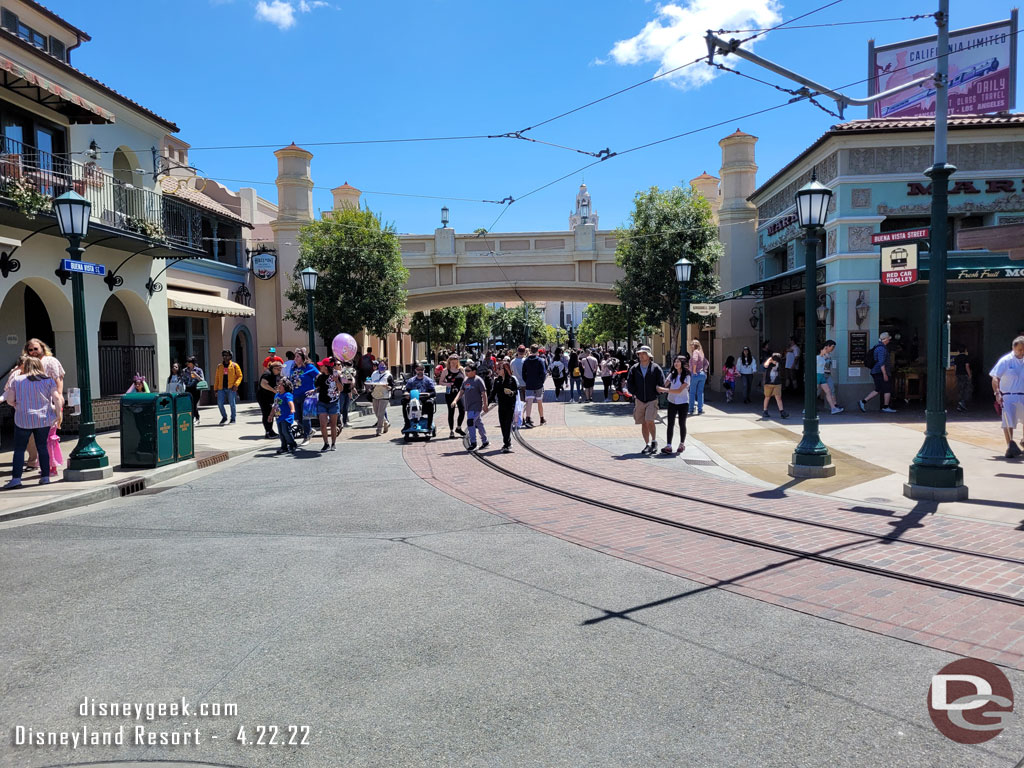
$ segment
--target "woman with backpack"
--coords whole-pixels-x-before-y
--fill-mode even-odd
[[[710,364],[702,349],[701,342],[695,339],[691,343],[692,350],[689,361],[689,367],[691,382],[689,392],[689,413],[693,414],[702,415],[704,408],[704,389]]]
[[[580,358],[577,350],[572,350],[569,356],[568,366],[568,370],[570,386],[568,402],[573,402],[575,398],[575,393],[578,392],[581,403],[583,398],[582,383],[582,370],[580,364]]]
[[[556,400],[560,400],[562,392],[566,382],[566,364],[563,359],[563,351],[560,347],[555,350],[552,364],[551,362],[550,371],[555,390]]]
[[[789,414],[784,409],[782,399],[783,369],[782,364],[782,354],[774,353],[764,361],[763,366],[765,370],[763,416],[766,420],[769,416],[768,406],[773,396],[778,406],[781,418],[788,418]]]

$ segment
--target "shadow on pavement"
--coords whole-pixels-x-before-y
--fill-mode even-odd
[[[801,478],[794,478],[773,489],[768,489],[761,491],[753,492],[748,495],[754,498],[771,499],[787,498],[785,491],[797,485],[804,480]]]

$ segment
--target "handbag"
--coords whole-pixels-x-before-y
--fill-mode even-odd
[[[209,390],[209,383],[204,380],[200,380],[195,384],[194,388],[200,391]]]
[[[307,418],[307,414],[316,414],[319,401],[318,395],[314,390],[312,392],[306,395],[303,401],[303,418]]]
[[[60,443],[60,438],[57,432],[56,424],[51,426],[47,441],[47,448],[50,461],[50,474],[55,476],[57,472],[56,467],[63,464],[64,460]]]

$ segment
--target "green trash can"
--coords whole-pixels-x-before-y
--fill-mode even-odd
[[[191,396],[186,392],[172,394],[174,406],[175,438],[175,461],[194,458],[194,440],[192,402]]]
[[[154,468],[175,462],[175,429],[173,396],[169,393],[134,393],[122,396],[120,416],[121,462],[123,467]]]

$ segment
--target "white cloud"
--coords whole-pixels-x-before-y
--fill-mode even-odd
[[[329,3],[324,0],[310,0],[308,3],[307,0],[300,0],[299,5],[299,10],[304,13],[308,13],[317,8],[324,7],[328,7]]]
[[[704,36],[707,30],[764,28],[774,26],[782,21],[780,0],[690,0],[684,4],[669,3],[657,7],[655,19],[647,23],[641,31],[633,37],[616,42],[605,61],[598,59],[595,63],[606,63],[610,60],[623,65],[659,62],[658,74],[680,66],[708,52]],[[665,77],[680,88],[696,88],[711,81],[718,71],[704,65],[696,64]]]
[[[270,0],[270,2],[260,0],[256,5],[255,16],[257,20],[269,22],[273,24],[283,31],[295,25],[295,7],[290,3],[283,0]]]

